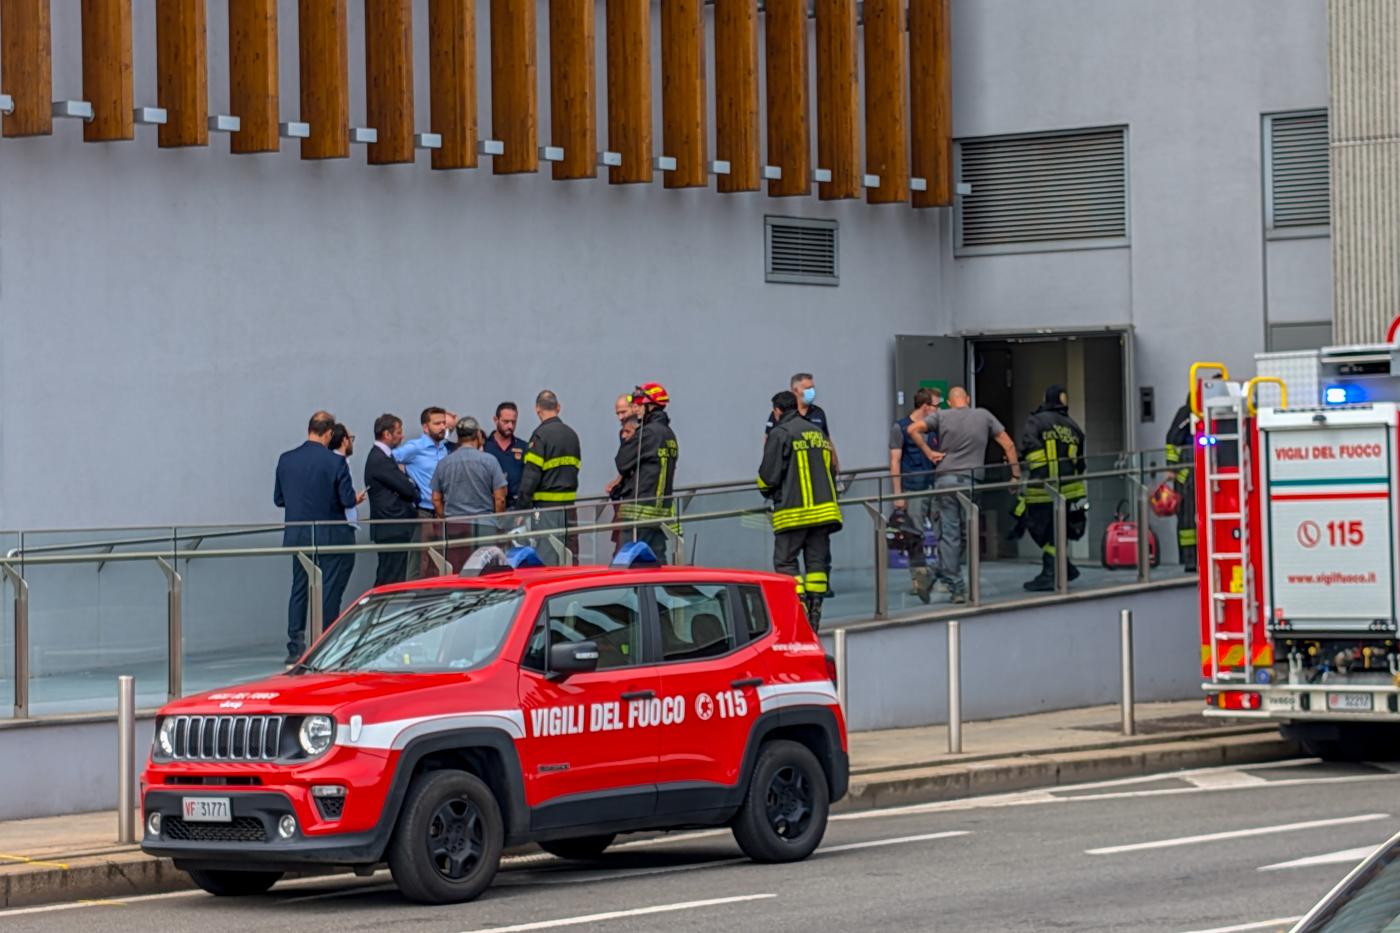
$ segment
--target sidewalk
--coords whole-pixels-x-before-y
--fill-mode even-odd
[[[1267,725],[1223,725],[1200,715],[1200,701],[1138,704],[1136,736],[1121,736],[1118,706],[1104,706],[964,724],[962,755],[948,755],[946,726],[853,733],[849,740],[852,772],[850,793],[837,810],[865,809],[1112,778],[1184,768],[1267,760],[1291,755],[1296,750]],[[188,879],[167,861],[144,856],[137,846],[116,844],[116,811],[0,823],[0,908],[82,899],[117,898],[190,887]]]

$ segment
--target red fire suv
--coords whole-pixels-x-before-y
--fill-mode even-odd
[[[545,568],[529,553],[476,576],[449,577],[377,588],[359,599],[287,674],[183,699],[161,709],[150,761],[142,777],[145,852],[174,859],[204,889],[219,896],[265,892],[286,872],[317,865],[351,866],[364,874],[386,861],[399,888],[411,899],[439,903],[473,899],[492,881],[504,846],[533,841],[563,858],[595,858],[622,832],[728,824],[745,854],[758,861],[792,861],[809,856],[823,837],[830,803],[844,796],[849,779],[846,739],[832,664],[807,622],[789,577],[754,572],[615,563],[612,567]]]

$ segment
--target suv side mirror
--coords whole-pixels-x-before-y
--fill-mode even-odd
[[[562,677],[572,674],[592,672],[597,669],[599,658],[598,648],[594,641],[587,641],[561,643],[551,645],[549,650],[548,669],[551,675]]]

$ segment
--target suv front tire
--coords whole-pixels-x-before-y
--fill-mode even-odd
[[[492,881],[498,869],[504,840],[503,822],[497,801],[488,786],[473,774],[456,770],[439,770],[415,777],[386,855],[394,881],[402,893],[411,900],[434,904],[463,902],[476,898]]]
[[[799,742],[776,740],[762,745],[748,788],[745,801],[732,827],[736,841],[747,856],[758,862],[788,862],[804,859],[814,851],[824,836],[829,809],[829,792],[824,771],[811,751]]]

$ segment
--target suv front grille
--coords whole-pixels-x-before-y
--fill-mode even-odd
[[[175,717],[174,742],[174,760],[245,760],[252,761],[273,760],[278,758],[285,716],[198,716],[181,715]]]
[[[266,842],[267,834],[263,822],[257,817],[235,817],[230,823],[187,822],[178,817],[167,817],[162,822],[162,834],[166,839],[205,842]]]

